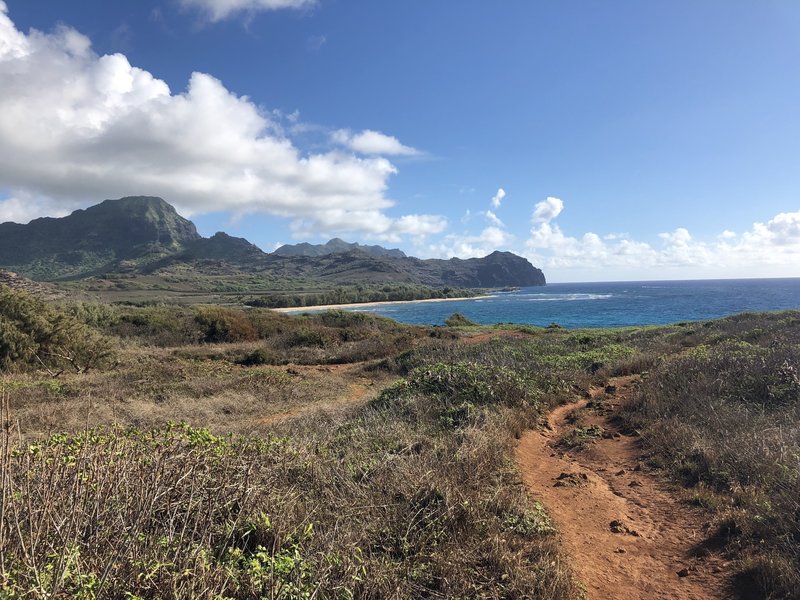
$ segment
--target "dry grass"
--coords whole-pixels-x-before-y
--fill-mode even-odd
[[[160,307],[142,309],[75,307],[75,317],[115,338],[119,363],[113,370],[48,378],[34,370],[5,374],[3,398],[0,513],[0,576],[3,593],[11,597],[156,598],[356,597],[361,598],[575,598],[581,596],[543,507],[527,498],[511,460],[515,437],[541,419],[547,409],[613,374],[647,371],[638,397],[622,416],[642,433],[653,458],[692,486],[694,502],[718,513],[719,529],[755,597],[791,597],[797,588],[799,433],[797,369],[800,317],[795,313],[738,317],[722,321],[655,328],[592,331],[516,328],[510,337],[481,329],[480,338],[467,344],[446,328],[405,327],[383,319],[337,312],[293,318],[257,311]]]
[[[459,401],[475,405],[456,422],[449,420],[454,406],[446,384],[453,372],[417,372],[410,381],[342,421],[323,415],[285,423],[282,437],[222,438],[189,426],[173,426],[149,432],[127,429],[93,429],[27,444],[12,443],[3,464],[9,501],[0,529],[0,574],[9,593],[82,597],[122,597],[126,592],[142,597],[350,597],[369,598],[452,597],[513,597],[574,598],[577,592],[545,512],[526,497],[509,457],[516,432],[538,415],[537,397],[503,371],[473,370],[465,364],[451,383],[474,377],[475,387]]]
[[[800,598],[800,403],[800,320],[795,312],[781,315],[747,316],[711,323],[681,337],[683,343],[690,335],[698,345],[663,360],[643,382],[633,403],[622,412],[629,425],[640,430],[651,455],[651,463],[668,469],[691,490],[692,501],[715,511],[719,542],[724,544],[739,566],[739,587],[744,597]]]
[[[277,367],[271,366],[245,367],[219,357],[226,352],[237,354],[253,344],[240,344],[229,348],[215,347],[166,349],[131,347],[124,352],[124,359],[114,371],[90,373],[84,376],[66,374],[54,379],[34,373],[17,375],[6,385],[13,391],[15,412],[25,436],[40,436],[62,431],[74,431],[87,426],[122,424],[146,429],[160,426],[169,421],[186,421],[196,426],[207,427],[218,433],[248,433],[262,430],[260,423],[278,415],[334,406],[358,396],[365,402],[379,389],[396,378],[390,374],[379,371],[364,373],[362,365]]]

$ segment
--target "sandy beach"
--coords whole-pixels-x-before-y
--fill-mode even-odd
[[[456,301],[475,300],[496,297],[492,295],[481,295],[483,296],[452,298],[438,298],[403,301],[391,301],[369,302],[342,304],[321,305],[305,307],[293,307],[279,308],[271,309],[279,312],[289,313],[292,312],[305,312],[326,310],[348,308],[405,304],[440,302]]]

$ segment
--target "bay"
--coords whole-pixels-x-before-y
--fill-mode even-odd
[[[495,293],[490,297],[456,301],[397,304],[388,303],[350,309],[382,315],[404,323],[441,325],[455,311],[480,324],[510,323],[543,326],[555,323],[564,327],[613,327],[661,324],[718,318],[742,312],[758,312],[800,308],[800,278],[769,279],[666,281],[549,284],[543,287],[524,288],[517,291]]]

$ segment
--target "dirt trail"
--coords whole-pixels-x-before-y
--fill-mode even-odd
[[[516,452],[516,458],[524,481],[534,497],[544,504],[559,530],[578,577],[585,586],[588,599],[708,599],[728,597],[723,562],[718,556],[692,550],[703,546],[705,528],[702,514],[678,500],[658,478],[639,468],[640,453],[636,438],[622,435],[608,415],[610,408],[625,400],[630,394],[636,378],[629,377],[612,380],[617,392],[607,395],[602,388],[590,391],[595,403],[602,402],[607,409],[576,412],[587,407],[587,399],[557,408],[550,414],[548,431],[529,430],[522,438]],[[562,436],[575,428],[575,416],[583,427],[597,425],[605,429],[605,434],[582,450],[565,451],[557,445]]]

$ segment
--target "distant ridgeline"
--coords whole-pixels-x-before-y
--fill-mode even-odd
[[[0,266],[37,281],[64,282],[83,282],[95,279],[129,281],[163,281],[163,290],[179,284],[184,289],[205,285],[213,278],[216,286],[241,293],[257,288],[260,293],[271,290],[306,290],[329,291],[340,286],[374,290],[388,286],[403,286],[407,289],[426,288],[487,288],[545,285],[544,273],[523,258],[508,252],[495,252],[481,259],[423,260],[406,256],[401,250],[356,244],[334,239],[323,245],[301,244],[283,246],[272,253],[266,253],[246,240],[219,233],[209,238],[201,237],[192,222],[180,216],[170,204],[156,197],[129,197],[116,200],[109,200],[62,218],[40,218],[26,224],[0,223]],[[428,290],[421,297],[432,295]]]
[[[354,250],[359,250],[373,256],[393,257],[400,258],[406,258],[406,254],[398,249],[387,249],[377,245],[363,245],[356,243],[348,243],[338,238],[334,238],[325,244],[313,245],[306,242],[294,245],[284,245],[280,247],[273,252],[274,255],[289,257],[300,256],[321,256],[339,253],[345,253]]]

